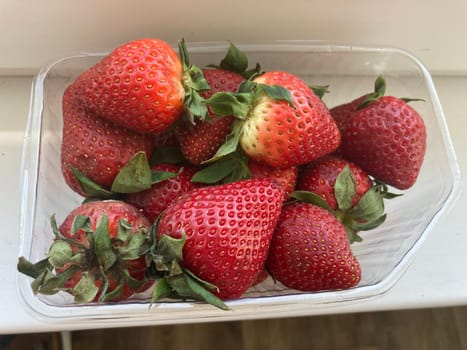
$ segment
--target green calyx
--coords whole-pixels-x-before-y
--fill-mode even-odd
[[[31,285],[34,293],[49,295],[63,291],[73,294],[76,303],[85,303],[92,302],[99,294],[98,301],[103,302],[119,298],[125,285],[137,291],[148,279],[136,280],[131,276],[127,267],[126,261],[135,260],[145,255],[150,246],[149,236],[147,230],[141,229],[134,233],[130,224],[124,220],[120,220],[118,228],[118,237],[111,238],[109,232],[109,218],[104,214],[97,223],[95,231],[91,228],[89,217],[77,215],[72,224],[71,232],[72,236],[79,231],[84,232],[85,241],[63,236],[58,229],[54,216],[51,217],[51,225],[56,239],[50,247],[46,258],[34,264],[21,257],[17,264],[18,271],[34,279]],[[80,280],[69,283],[76,273],[81,273]],[[109,278],[117,282],[117,286],[111,289]]]
[[[259,63],[256,63],[255,67],[250,69],[248,67],[248,59],[245,53],[241,51],[238,47],[231,43],[229,43],[229,48],[225,57],[221,61],[219,65],[215,65],[211,64],[209,67],[219,68],[236,73],[242,75],[246,79],[250,79],[255,76],[261,72],[261,67]]]
[[[148,160],[145,153],[141,151],[136,153],[120,170],[113,182],[110,189],[106,189],[89,178],[76,168],[70,165],[70,169],[80,185],[84,193],[89,197],[95,199],[113,199],[117,198],[122,194],[134,193],[149,189],[154,184],[176,176],[178,174],[170,172],[152,171]]]
[[[297,200],[313,204],[322,207],[330,212],[344,225],[349,239],[351,243],[363,241],[358,231],[367,231],[375,228],[382,224],[386,218],[384,203],[384,198],[393,198],[389,193],[386,186],[386,192],[383,184],[373,185],[359,200],[356,204],[352,206],[353,200],[356,194],[356,184],[352,173],[349,167],[346,165],[338,175],[334,187],[334,193],[337,203],[337,209],[333,210],[323,198],[317,194],[309,191],[295,191],[291,194],[291,198]]]
[[[212,284],[201,279],[183,266],[183,248],[187,238],[183,231],[180,238],[176,238],[163,234],[157,239],[157,229],[153,229],[153,243],[147,257],[150,262],[150,278],[155,279],[155,287],[153,291],[151,302],[154,303],[165,298],[186,300],[189,299],[203,301],[208,303],[223,310],[229,310],[228,306],[219,298],[211,292],[218,289]]]
[[[376,79],[374,83],[374,91],[371,93],[367,94],[364,100],[358,105],[357,110],[359,110],[378,100],[385,95],[386,91],[386,83],[384,79],[380,74]],[[425,100],[424,99],[416,98],[411,98],[401,97],[400,99],[405,102],[407,103],[411,102],[420,101],[425,102]]]

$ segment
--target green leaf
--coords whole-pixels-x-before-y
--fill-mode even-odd
[[[96,296],[99,290],[99,289],[95,284],[94,279],[87,273],[83,273],[82,277],[72,290],[74,297],[75,302],[80,303],[84,303],[91,302]]]
[[[376,79],[374,85],[374,92],[378,97],[384,96],[384,95],[386,91],[386,83],[383,77],[384,76],[379,75]]]
[[[267,96],[275,100],[286,101],[291,107],[295,108],[290,91],[287,89],[283,87],[278,85],[274,85],[258,84],[259,85],[261,90],[265,92]]]
[[[49,262],[48,258],[45,258],[39,261],[40,262],[33,263],[29,261],[24,257],[20,257],[18,260],[17,266],[17,270],[21,273],[28,276],[33,278],[37,278],[39,276],[46,270],[52,270],[53,266]]]
[[[206,289],[203,285],[199,283],[199,279],[193,279],[190,274],[185,274],[187,285],[191,290],[194,296],[199,300],[205,301],[210,304],[223,310],[230,310],[230,308],[219,298]]]
[[[64,266],[71,261],[72,255],[72,249],[70,245],[65,241],[57,240],[51,246],[48,253],[49,260],[50,264],[56,268],[60,268]]]
[[[310,89],[321,99],[323,98],[325,94],[330,92],[329,89],[329,85],[309,85]]]
[[[100,266],[106,271],[117,261],[117,257],[112,248],[112,243],[109,234],[109,221],[107,215],[103,214],[99,219],[97,223],[96,230],[94,236],[94,251],[96,255],[97,260]]]
[[[179,147],[171,146],[161,146],[163,147],[158,147],[154,149],[153,153],[150,160],[150,164],[152,165],[164,163],[173,164],[178,164],[184,162],[185,159]]]
[[[367,106],[372,103],[377,101],[383,96],[384,96],[386,88],[386,83],[383,77],[381,75],[376,78],[374,85],[374,92],[367,94],[365,99],[361,102],[357,108],[357,110],[359,110]]]
[[[89,232],[93,229],[91,229],[90,220],[88,216],[86,216],[78,214],[74,217],[71,228],[71,233],[72,235],[76,234],[79,230],[84,230],[85,232]]]
[[[183,248],[187,238],[185,233],[182,231],[182,238],[175,238],[171,236],[164,234],[160,236],[157,247],[156,254],[166,257],[168,260],[172,260],[181,261],[183,258]]]
[[[232,129],[228,136],[227,134],[226,141],[219,148],[213,157],[203,162],[204,164],[213,162],[218,160],[227,155],[234,153],[237,149],[242,132],[242,126],[243,122],[240,120],[235,120],[232,125]]]
[[[315,193],[310,191],[296,190],[296,191],[291,192],[290,197],[298,200],[304,202],[316,205],[320,207],[329,211],[333,211],[331,209],[327,203],[322,197]]]
[[[152,184],[154,184],[162,182],[169,179],[174,178],[180,174],[183,170],[183,168],[180,168],[180,171],[176,173],[172,172],[164,171],[154,171],[154,169],[151,173],[151,180]]]
[[[130,223],[126,220],[124,219],[120,219],[118,223],[118,230],[117,237],[120,242],[127,242],[132,233],[132,227]]]
[[[193,182],[208,184],[214,184],[219,182],[230,174],[231,174],[236,164],[236,160],[231,158],[222,158],[217,161],[202,169],[195,173],[191,180]]]
[[[360,221],[372,221],[377,219],[384,214],[384,205],[383,198],[379,192],[373,186],[362,196],[357,204],[349,211],[351,215],[355,220]]]
[[[107,292],[108,288],[105,293],[102,293],[99,299],[99,302],[103,302],[110,301],[116,299],[117,299],[122,295],[124,284],[125,283],[121,282],[112,290]]]
[[[247,57],[244,52],[238,49],[234,44],[230,43],[230,45],[226,55],[220,62],[220,68],[240,74],[243,74],[247,70],[248,66],[248,61]]]
[[[56,275],[51,271],[47,269],[39,276],[32,282],[31,286],[34,292],[47,295],[51,295],[65,289],[64,288],[65,283],[80,269],[76,266],[72,265],[64,271]]]
[[[350,209],[352,205],[352,201],[355,196],[356,192],[356,186],[354,178],[349,166],[346,165],[338,175],[334,186],[334,192],[336,200],[338,204],[338,208],[342,210],[346,210]]]
[[[128,239],[127,244],[122,246],[118,247],[118,251],[120,252],[120,258],[124,260],[135,260],[142,256],[149,248],[145,234],[141,232],[131,235]]]
[[[95,197],[105,199],[111,198],[115,196],[113,192],[105,189],[101,186],[90,179],[81,172],[76,168],[71,165],[68,166],[79,183],[84,193],[91,197]]]
[[[251,109],[252,104],[254,96],[250,93],[245,93],[237,92],[239,93],[225,92],[217,92],[210,97],[206,102],[209,106],[214,114],[219,117],[228,116],[235,116],[240,119],[245,119],[248,115]]]
[[[147,158],[145,152],[137,152],[118,173],[113,182],[111,189],[113,192],[124,193],[130,193],[139,192],[151,188],[151,169]]]
[[[361,231],[367,231],[375,228],[379,226],[383,223],[385,222],[387,216],[384,214],[371,221],[363,222],[360,223],[355,221],[352,226],[355,229]]]
[[[162,278],[162,279],[157,280],[153,291],[152,296],[151,302],[154,302],[161,299],[169,297],[172,293],[172,289],[166,279]]]

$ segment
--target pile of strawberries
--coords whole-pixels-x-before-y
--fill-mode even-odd
[[[416,181],[425,155],[426,132],[423,120],[405,99],[385,95],[385,81],[377,76],[374,91],[329,110],[322,99],[325,88],[311,86],[287,71],[262,71],[259,64],[250,70],[245,54],[231,44],[221,64],[200,68],[191,63],[184,41],[180,40],[178,53],[163,40],[141,39],[122,45],[80,75],[65,91],[63,97],[63,136],[61,148],[62,175],[71,189],[83,196],[83,204],[73,209],[59,226],[52,215],[51,223],[55,238],[46,257],[35,264],[20,257],[17,269],[33,278],[32,287],[35,293],[52,294],[62,291],[72,294],[76,302],[124,301],[135,294],[152,288],[152,302],[166,298],[203,300],[225,310],[224,300],[239,298],[252,286],[262,282],[268,275],[288,288],[311,292],[355,287],[361,279],[361,268],[351,249],[351,243],[361,240],[360,231],[370,230],[382,224],[386,217],[383,200],[395,197],[388,189],[408,190]]]

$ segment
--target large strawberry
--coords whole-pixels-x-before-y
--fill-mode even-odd
[[[296,190],[291,196],[295,198],[319,205],[331,212],[338,220],[342,222],[347,232],[350,242],[361,241],[358,232],[362,230],[371,230],[382,224],[386,217],[384,210],[384,198],[391,198],[392,194],[388,193],[384,185],[378,184],[373,184],[367,173],[355,164],[333,154],[318,159],[308,164],[303,168],[297,181]]]
[[[174,174],[165,178],[161,181],[153,184],[150,189],[124,195],[124,200],[134,205],[142,210],[150,220],[156,220],[160,213],[168,207],[176,199],[183,194],[199,186],[190,180],[197,169],[189,165],[161,164],[157,164],[150,167],[154,172],[161,173]]]
[[[204,115],[205,106],[198,110],[199,104],[192,110],[192,101],[199,102],[195,95],[196,91],[208,88],[197,67],[187,64],[186,50],[181,41],[180,48],[182,59],[178,57],[174,49],[167,42],[157,39],[147,38],[132,41],[119,46],[99,62],[83,73],[86,75],[85,84],[80,98],[83,106],[94,114],[132,130],[142,133],[157,133],[164,130],[181,116],[186,104],[189,111]]]
[[[352,253],[345,229],[341,223],[331,213],[320,207],[301,202],[288,205],[284,207],[274,232],[267,262],[268,270],[275,279],[287,287],[302,291],[314,291],[344,289],[350,288],[357,285],[361,278],[361,270],[358,260]]]
[[[218,119],[209,109],[209,118],[204,121],[197,121],[194,125],[188,121],[181,122],[175,130],[182,152],[187,160],[194,164],[199,164],[211,158],[225,141],[226,137],[230,132],[232,123],[234,120],[234,116],[225,116]],[[236,92],[241,84],[245,79],[239,74],[222,69],[203,69],[203,74],[211,89],[201,93],[202,98],[207,99],[217,92]]]
[[[229,96],[233,101],[230,105],[222,102],[225,95],[217,94],[210,98],[211,107],[218,114],[226,113],[233,114],[240,119],[232,125],[232,131],[225,144],[221,147],[213,158],[217,159],[235,150],[238,143],[246,154],[256,161],[282,168],[304,164],[334,151],[339,146],[340,140],[339,131],[327,108],[321,100],[305,82],[295,75],[281,71],[271,71],[260,75],[242,84],[238,94],[233,94]],[[219,102],[220,108],[216,106],[215,102]]]
[[[84,196],[91,196],[95,194],[89,192],[77,178],[77,171],[81,174],[106,190],[110,190],[114,181],[122,168],[138,153],[144,154],[147,159],[151,156],[153,143],[151,137],[136,133],[92,114],[81,105],[79,98],[82,80],[80,79],[67,88],[63,96],[62,104],[63,116],[63,128],[61,148],[61,169],[66,183],[75,191]]]
[[[176,276],[168,276],[164,281],[169,281],[180,275],[186,275],[186,270],[216,287],[213,293],[223,299],[238,298],[251,286],[264,266],[268,251],[272,234],[281,210],[283,194],[283,189],[272,181],[267,179],[254,179],[235,182],[223,185],[211,186],[194,190],[182,196],[166,209],[159,222],[157,231],[159,239],[166,240],[170,237],[174,239],[184,239],[183,254],[175,254],[181,266],[175,269],[162,266],[161,271],[173,271]],[[165,295],[172,295],[174,287],[164,288],[156,286],[156,290],[166,290]],[[154,254],[156,265],[160,265],[161,259]],[[192,292],[185,297],[201,298]],[[169,261],[169,266],[173,266],[173,262]]]
[[[375,101],[370,103],[352,114],[342,135],[341,153],[348,159],[356,163],[372,176],[381,181],[402,190],[410,188],[416,182],[423,162],[426,149],[426,128],[422,118],[415,109],[410,106],[402,99],[391,96],[384,96]]]
[[[35,264],[29,262],[23,258],[19,259],[18,270],[36,279],[32,285],[35,293],[52,294],[62,291],[72,294],[77,302],[106,301],[117,301],[127,299],[135,293],[140,292],[148,288],[152,283],[147,276],[148,266],[146,262],[145,254],[149,247],[149,234],[151,227],[151,222],[138,210],[129,204],[119,201],[94,201],[88,202],[76,208],[69,213],[61,225],[57,227],[55,219],[51,221],[55,239],[49,250],[47,258]]]

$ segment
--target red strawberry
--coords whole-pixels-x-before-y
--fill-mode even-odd
[[[223,146],[219,149],[214,158],[218,158],[235,151],[236,143],[239,143],[244,152],[254,160],[275,167],[284,168],[304,164],[334,151],[339,146],[340,140],[339,131],[327,108],[321,100],[305,82],[298,77],[289,73],[280,71],[271,71],[256,77],[253,82],[247,81],[239,89],[239,94],[226,95],[219,93],[212,96],[209,100],[211,108],[215,110],[216,114],[229,113],[240,118],[232,125],[232,132]],[[229,104],[226,100],[233,102]]]
[[[422,118],[416,111],[403,100],[392,96],[384,96],[357,111],[352,115],[342,135],[341,151],[346,158],[357,164],[373,177],[387,184],[402,190],[410,188],[415,183],[423,163],[426,147],[426,129]]]
[[[335,155],[327,155],[308,164],[301,171],[296,187],[297,190],[303,190],[312,192],[322,197],[327,203],[332,210],[338,209],[338,202],[336,198],[335,186],[338,176],[345,167],[349,166],[355,186],[355,190],[351,199],[350,208],[354,207],[365,193],[372,187],[372,183],[366,172],[365,172],[355,164]]]
[[[197,85],[193,83],[191,67],[182,62],[173,48],[167,43],[158,39],[147,38],[132,41],[118,47],[83,74],[86,75],[85,84],[81,98],[82,104],[92,113],[131,130],[142,133],[157,133],[164,130],[181,116],[184,110],[184,101],[191,94],[193,90],[204,89],[206,84]]]
[[[163,172],[174,173],[173,177],[165,179],[152,185],[150,189],[144,191],[128,194],[124,196],[124,200],[142,209],[148,218],[153,221],[157,218],[162,211],[181,195],[199,186],[190,181],[197,169],[190,166],[184,166],[169,164],[158,164],[151,167],[151,170],[155,172]]]
[[[212,111],[209,111],[209,119],[205,121],[199,121],[194,125],[187,121],[179,124],[175,131],[178,140],[183,154],[187,160],[196,165],[200,164],[204,161],[210,159],[224,142],[230,131],[234,118],[233,116],[228,116],[217,118]],[[240,74],[221,69],[204,69],[203,74],[211,89],[201,93],[201,96],[207,99],[217,92],[236,92],[244,79]]]
[[[386,218],[384,203],[384,198],[393,198],[393,194],[389,193],[384,185],[378,184],[373,184],[367,173],[355,164],[333,154],[321,158],[310,163],[303,168],[297,181],[296,191],[292,193],[291,197],[321,206],[331,212],[344,225],[351,243],[362,240],[358,232],[374,229],[383,223]]]
[[[66,183],[75,191],[84,196],[88,196],[76,178],[71,168],[75,168],[87,177],[104,188],[109,189],[120,170],[137,152],[144,152],[148,158],[152,155],[152,137],[135,133],[89,113],[80,103],[78,99],[78,94],[81,87],[81,79],[67,88],[64,94],[62,107],[63,113],[63,129],[61,149],[61,168]]]
[[[36,273],[31,276],[37,279],[33,284],[36,293],[52,294],[63,291],[73,294],[76,302],[106,301],[116,301],[125,300],[135,293],[145,290],[153,283],[145,276],[148,268],[144,254],[149,247],[147,236],[152,223],[136,208],[124,202],[113,200],[109,201],[96,201],[88,202],[72,210],[58,228],[53,218],[52,225],[56,238],[50,249],[47,259],[36,264]],[[22,273],[26,265],[32,266],[23,257],[20,262],[18,267]]]
[[[167,208],[159,222],[158,229],[158,236],[181,238],[183,233],[187,236],[183,249],[182,266],[200,278],[214,285],[218,288],[214,293],[222,299],[228,299],[239,298],[252,284],[264,266],[268,251],[272,234],[281,210],[283,194],[283,189],[269,179],[253,179],[196,189],[182,196]]]
[[[298,174],[298,169],[295,165],[287,168],[276,168],[263,164],[257,162],[253,160],[249,160],[248,165],[249,169],[251,173],[251,178],[265,178],[270,179],[278,183],[282,187],[284,188],[284,199],[285,201],[295,188],[296,183]]]
[[[284,207],[274,232],[267,262],[268,269],[272,276],[287,287],[303,291],[314,291],[344,289],[350,288],[357,285],[361,278],[361,270],[358,260],[352,253],[345,229],[341,223],[330,213],[324,209],[307,203],[294,203]]]

